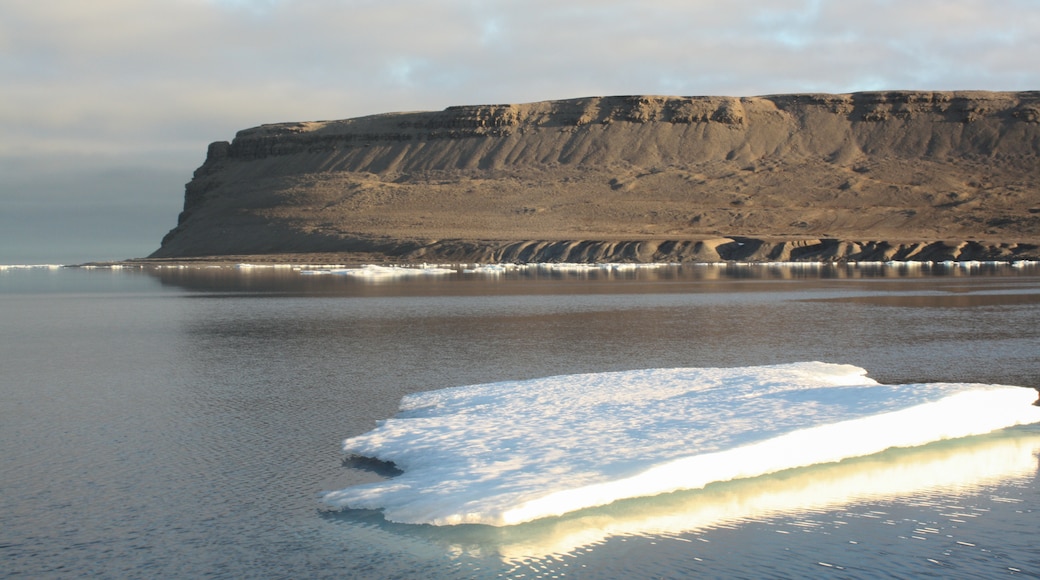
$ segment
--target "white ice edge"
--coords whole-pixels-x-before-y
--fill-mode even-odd
[[[875,454],[896,447],[914,447],[941,440],[984,434],[1021,423],[1019,418],[999,413],[990,414],[979,410],[994,408],[1004,402],[1024,407],[1034,398],[1031,393],[1021,396],[1024,389],[1014,387],[1000,391],[959,393],[943,400],[866,418],[803,429],[758,443],[724,451],[687,457],[652,467],[634,477],[557,492],[525,503],[501,514],[502,523],[511,524],[606,504],[625,498],[658,495],[682,490],[699,489],[711,483],[761,476],[789,469],[828,463]],[[936,415],[945,417],[936,421]]]
[[[526,263],[411,265],[383,265],[343,266],[297,265],[293,268],[305,275],[340,275],[368,279],[389,279],[460,273],[468,275],[499,275],[511,272],[547,272],[570,273],[599,272],[622,272],[669,267],[691,266],[738,267],[758,267],[800,269],[815,269],[841,265],[855,268],[862,267],[918,268],[926,266],[940,266],[946,268],[971,269],[987,266],[1003,266],[1017,268],[1040,264],[1036,261],[956,261],[934,262],[899,261],[877,262],[850,262],[843,264],[827,261],[813,262],[713,262],[680,264],[676,263],[582,263],[561,262],[555,263],[538,262]],[[239,264],[239,268],[251,268],[255,265]]]
[[[900,261],[871,261],[838,263],[827,261],[805,262],[739,262],[641,263],[521,263],[481,264],[403,265],[382,266],[378,265],[349,266],[342,264],[255,263],[239,263],[229,266],[206,264],[152,264],[151,267],[162,269],[220,269],[228,267],[239,270],[291,269],[303,274],[341,274],[364,277],[395,276],[405,277],[418,274],[437,274],[461,272],[465,274],[493,274],[511,271],[543,270],[548,271],[622,271],[683,266],[742,267],[773,267],[799,269],[809,269],[835,266],[913,268],[925,266],[940,266],[948,268],[970,269],[985,266],[1020,268],[1040,265],[1040,260],[1013,260],[1009,261],[946,261],[936,262]],[[34,269],[59,269],[69,267],[65,264],[0,264],[0,271]],[[101,264],[89,264],[73,266],[80,269],[124,269],[123,263]]]
[[[856,503],[903,497],[938,496],[955,503],[958,496],[976,493],[981,487],[1012,479],[1033,477],[1037,470],[1036,455],[1040,450],[1040,433],[1030,431],[967,439],[889,452],[791,472],[726,483],[696,492],[661,496],[648,500],[619,504],[608,510],[592,510],[574,517],[545,520],[530,526],[507,527],[488,548],[508,562],[564,555],[616,536],[673,536],[747,520],[774,517],[778,514],[816,512]],[[473,549],[459,545],[456,550]]]
[[[404,278],[420,276],[432,276],[456,273],[456,269],[448,267],[424,265],[414,266],[393,266],[365,265],[360,267],[350,267],[327,269],[309,269],[301,270],[300,274],[311,275],[339,275],[373,279],[396,278]]]
[[[940,440],[983,434],[1014,425],[1040,422],[1040,408],[1031,405],[1036,391],[1019,387],[957,383],[883,386],[866,377],[863,368],[821,363],[726,369],[665,369],[581,375],[452,388],[411,395],[402,400],[401,412],[370,432],[344,441],[344,452],[394,461],[405,473],[393,479],[326,493],[323,499],[333,506],[382,510],[386,519],[402,523],[511,525],[631,498],[701,488],[710,483],[754,477],[788,469],[874,454],[893,447],[913,447]]]
[[[64,268],[65,266],[61,264],[0,264],[0,271],[9,270],[47,269],[52,270]]]

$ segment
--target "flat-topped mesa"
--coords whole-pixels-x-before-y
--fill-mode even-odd
[[[480,137],[509,137],[517,130],[542,130],[554,128],[574,128],[594,124],[609,124],[617,121],[635,123],[709,123],[741,124],[745,120],[740,98],[694,97],[639,97],[602,97],[534,103],[522,105],[491,105],[453,106],[439,112],[392,113],[338,121],[310,122],[267,125],[240,131],[228,151],[229,156],[240,157],[282,155],[304,151],[331,150],[344,145],[370,145],[376,143],[411,143]]]
[[[739,98],[640,96],[594,97],[523,104],[458,106],[435,112],[391,113],[344,120],[265,125],[239,132],[232,142],[215,142],[186,190],[184,212],[153,257],[320,252],[374,252],[400,259],[504,255],[502,248],[517,244],[595,242],[603,246],[628,242],[687,243],[739,236],[772,244],[818,239],[846,241],[883,240],[893,246],[941,242],[952,247],[971,240],[993,250],[989,254],[1020,257],[1040,241],[1040,92],[876,92],[841,95],[811,94]],[[641,260],[652,253],[594,252],[596,260]]]
[[[958,92],[952,93],[886,92],[842,95],[819,94],[740,98],[718,97],[672,97],[650,96],[598,97],[513,105],[453,106],[439,112],[393,113],[336,121],[288,123],[261,126],[239,132],[229,151],[230,156],[240,157],[276,155],[382,142],[397,143],[473,137],[509,137],[518,129],[531,130],[606,125],[616,122],[644,124],[720,124],[747,131],[752,121],[774,120],[778,117],[793,120],[812,114],[832,115],[849,123],[876,123],[893,119],[967,124],[991,118],[1040,123],[1040,93],[1013,93]],[[968,131],[965,137],[977,136]]]

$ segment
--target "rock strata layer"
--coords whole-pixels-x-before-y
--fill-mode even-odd
[[[401,261],[595,261],[1004,260],[1037,258],[1040,241],[1040,92],[879,92],[842,95],[789,95],[743,98],[631,96],[586,98],[515,105],[461,106],[437,112],[395,113],[345,120],[267,125],[239,132],[233,141],[210,144],[207,158],[186,187],[184,210],[152,258],[309,253],[363,254]]]

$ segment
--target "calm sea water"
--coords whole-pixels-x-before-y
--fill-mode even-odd
[[[1040,577],[1040,477],[1037,464],[1040,429],[1034,426],[981,437],[660,497],[632,501],[512,528],[404,526],[386,523],[377,512],[331,511],[319,504],[317,493],[383,477],[377,466],[344,463],[338,444],[394,414],[401,395],[435,388],[551,375],[658,367],[741,366],[812,360],[861,365],[879,382],[945,381],[1040,385],[1040,271],[1036,267],[804,268],[687,266],[625,272],[466,274],[379,282],[334,275],[303,275],[290,269],[0,270],[0,577],[448,578],[815,577]]]

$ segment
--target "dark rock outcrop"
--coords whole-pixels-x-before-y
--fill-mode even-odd
[[[338,121],[267,125],[240,132],[233,141],[212,143],[206,160],[186,187],[184,210],[152,258],[313,252],[375,255],[397,260],[486,262],[493,261],[953,260],[1036,258],[1040,236],[1040,92],[880,92],[842,95],[788,95],[746,98],[645,96],[588,98],[525,104],[451,107],[439,112],[395,113]]]

